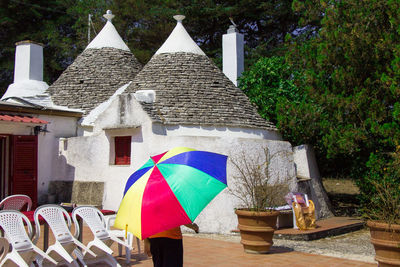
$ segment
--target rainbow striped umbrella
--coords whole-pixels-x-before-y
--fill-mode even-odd
[[[125,186],[124,195],[117,214],[114,226],[120,229],[126,229],[142,240],[152,235],[175,227],[193,222],[198,215],[218,193],[226,187],[226,168],[227,156],[210,152],[196,150],[184,147],[176,147],[164,153],[152,157],[139,169],[131,175]]]

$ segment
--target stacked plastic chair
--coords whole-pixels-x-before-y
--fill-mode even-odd
[[[89,264],[93,262],[98,262],[102,261],[106,262],[112,266],[120,266],[117,262],[112,255],[113,251],[110,247],[114,242],[117,242],[119,246],[125,246],[129,251],[132,250],[132,246],[128,243],[121,240],[110,232],[106,227],[106,224],[104,216],[101,211],[94,207],[90,206],[81,206],[74,209],[72,213],[72,217],[76,227],[74,237],[79,237],[79,231],[83,230],[79,228],[78,216],[87,224],[93,234],[94,239],[88,243],[87,247],[98,256],[95,258],[83,258],[85,262]],[[126,264],[130,264],[130,258],[128,263]]]
[[[12,247],[11,251],[4,256],[0,263],[0,266],[18,266],[25,267],[32,266],[34,261],[41,267],[44,259],[49,264],[57,265],[57,262],[37,247],[34,244],[31,240],[32,236],[32,226],[29,220],[25,215],[18,211],[4,210],[0,212],[0,226],[3,230],[8,241]],[[24,223],[27,225],[28,233],[25,231]],[[37,233],[37,239],[39,234]]]
[[[31,209],[32,205],[32,201],[30,197],[26,195],[16,194],[17,195],[12,195],[5,198],[0,202],[0,210],[16,210],[21,211],[24,206],[26,206],[26,210],[28,211]]]
[[[49,204],[38,207],[35,211],[34,218],[36,226],[36,232],[40,234],[40,228],[39,215],[43,218],[49,226],[52,231],[55,238],[55,243],[47,248],[46,254],[53,258],[61,264],[66,264],[69,266],[79,266],[78,259],[84,267],[88,265],[82,260],[81,255],[77,255],[75,252],[77,248],[82,250],[82,256],[91,255],[94,259],[97,255],[90,250],[73,236],[70,231],[71,225],[71,220],[69,214],[60,206],[52,204]],[[74,252],[76,258],[71,257]]]

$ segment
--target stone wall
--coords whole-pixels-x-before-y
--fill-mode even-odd
[[[92,205],[101,208],[103,204],[104,186],[104,182],[97,182],[67,181],[51,181],[49,185],[48,196],[48,203],[53,203],[57,204],[62,203],[74,203],[78,205]]]

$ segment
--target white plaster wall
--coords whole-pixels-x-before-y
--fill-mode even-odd
[[[116,166],[109,163],[109,143],[108,131],[98,135],[89,137],[74,137],[68,139],[68,149],[64,151],[69,163],[75,167],[75,179],[82,181],[105,181],[105,191],[103,207],[107,209],[117,210],[121,200],[126,181],[133,172],[140,167],[148,160],[149,156],[158,154],[177,146],[184,146],[228,155],[242,150],[250,154],[263,153],[262,146],[269,146],[271,151],[284,150],[291,152],[291,147],[289,143],[281,141],[271,141],[260,139],[209,137],[178,136],[143,135],[149,129],[143,128],[119,130],[117,135],[132,135],[131,166]],[[237,228],[237,221],[234,208],[240,206],[236,199],[225,190],[217,196],[203,211],[196,220],[203,232],[210,232],[227,233]],[[290,154],[288,158],[275,160],[272,164],[273,176],[282,179],[287,176],[294,182],[295,178],[294,164]],[[230,186],[234,183],[233,178],[234,171],[228,163],[228,182]]]
[[[33,127],[37,125],[38,124],[22,123],[14,123],[0,121],[0,133],[3,134],[23,135],[29,135],[33,134]]]
[[[61,140],[59,151],[60,156],[66,159],[65,162],[68,166],[73,166],[75,180],[82,181],[96,181],[105,183],[105,189],[103,198],[105,208],[117,209],[121,200],[124,187],[127,179],[134,170],[140,167],[143,162],[139,160],[143,158],[148,154],[143,155],[136,149],[136,145],[132,145],[131,150],[131,166],[114,165],[112,151],[114,136],[124,136],[128,135],[132,136],[132,144],[143,144],[143,129],[146,129],[147,135],[152,133],[150,120],[146,113],[142,110],[140,105],[133,97],[133,95],[120,95],[113,100],[105,111],[98,115],[93,127],[89,129],[86,127],[80,127],[81,136],[69,138],[66,140]]]
[[[91,136],[73,137],[59,141],[59,156],[65,158],[65,163],[73,167],[74,169],[74,174],[73,179],[83,181],[101,181],[102,179],[96,177],[104,177],[103,172],[104,166],[108,166],[108,149],[109,145],[105,135],[95,135]]]
[[[97,117],[94,128],[93,129],[93,133],[98,133],[102,132],[105,127],[107,129],[114,128],[118,129],[123,128],[136,127],[151,123],[150,119],[147,114],[142,110],[141,105],[137,102],[132,94],[123,94],[125,95],[120,95],[114,99],[107,109]]]
[[[68,142],[67,146],[60,147],[60,155],[66,158],[66,163],[71,166],[74,166],[74,176],[77,181],[93,181],[105,183],[105,189],[103,198],[104,208],[117,210],[122,197],[123,191],[126,181],[136,168],[138,168],[144,163],[137,159],[139,154],[132,145],[131,166],[119,165],[114,165],[110,156],[110,149],[113,141],[112,137],[128,135],[132,135],[132,142],[136,142],[141,143],[141,128],[135,129],[108,131],[103,131],[102,133],[89,136],[73,137],[61,142]]]
[[[59,139],[74,136],[76,135],[76,126],[77,118],[72,117],[52,116],[40,116],[38,117],[49,122],[46,133],[41,132],[38,136],[38,196],[38,201],[46,201],[49,182],[55,180],[62,180],[73,179],[73,167],[64,164],[65,158],[58,154],[59,146]]]

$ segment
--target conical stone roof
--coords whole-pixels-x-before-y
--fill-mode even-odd
[[[182,36],[175,41],[167,38],[168,46],[163,45],[139,73],[128,87],[125,92],[132,93],[142,90],[152,90],[156,91],[155,102],[151,103],[142,103],[143,108],[149,115],[153,121],[171,125],[190,125],[258,128],[276,130],[275,126],[262,118],[243,92],[232,83],[222,72],[201,50],[195,43],[187,42],[189,47],[182,47]],[[172,33],[178,29],[184,36],[187,32],[181,29],[181,19]]]
[[[142,105],[153,121],[171,125],[191,125],[214,126],[218,125],[222,126],[256,128],[264,128],[275,129],[273,124],[266,122],[257,112],[244,93],[229,80],[207,56],[192,53],[179,52],[173,53],[156,54],[151,59],[134,79],[125,92],[133,93],[139,90],[154,90],[156,94],[155,103],[142,103]]]
[[[108,16],[113,16],[109,10],[105,16],[108,20],[105,26],[95,39],[89,45],[47,90],[56,105],[77,109],[81,109],[86,115],[97,106],[110,98],[118,89],[132,80],[142,67],[132,53],[121,44],[122,40]]]
[[[51,96],[52,100],[56,105],[65,106],[71,108],[80,109],[87,114],[97,106],[111,97],[117,89],[126,84],[134,78],[141,68],[141,64],[136,59],[131,52],[113,48],[103,48],[99,49],[85,49],[75,60],[47,90]]]

